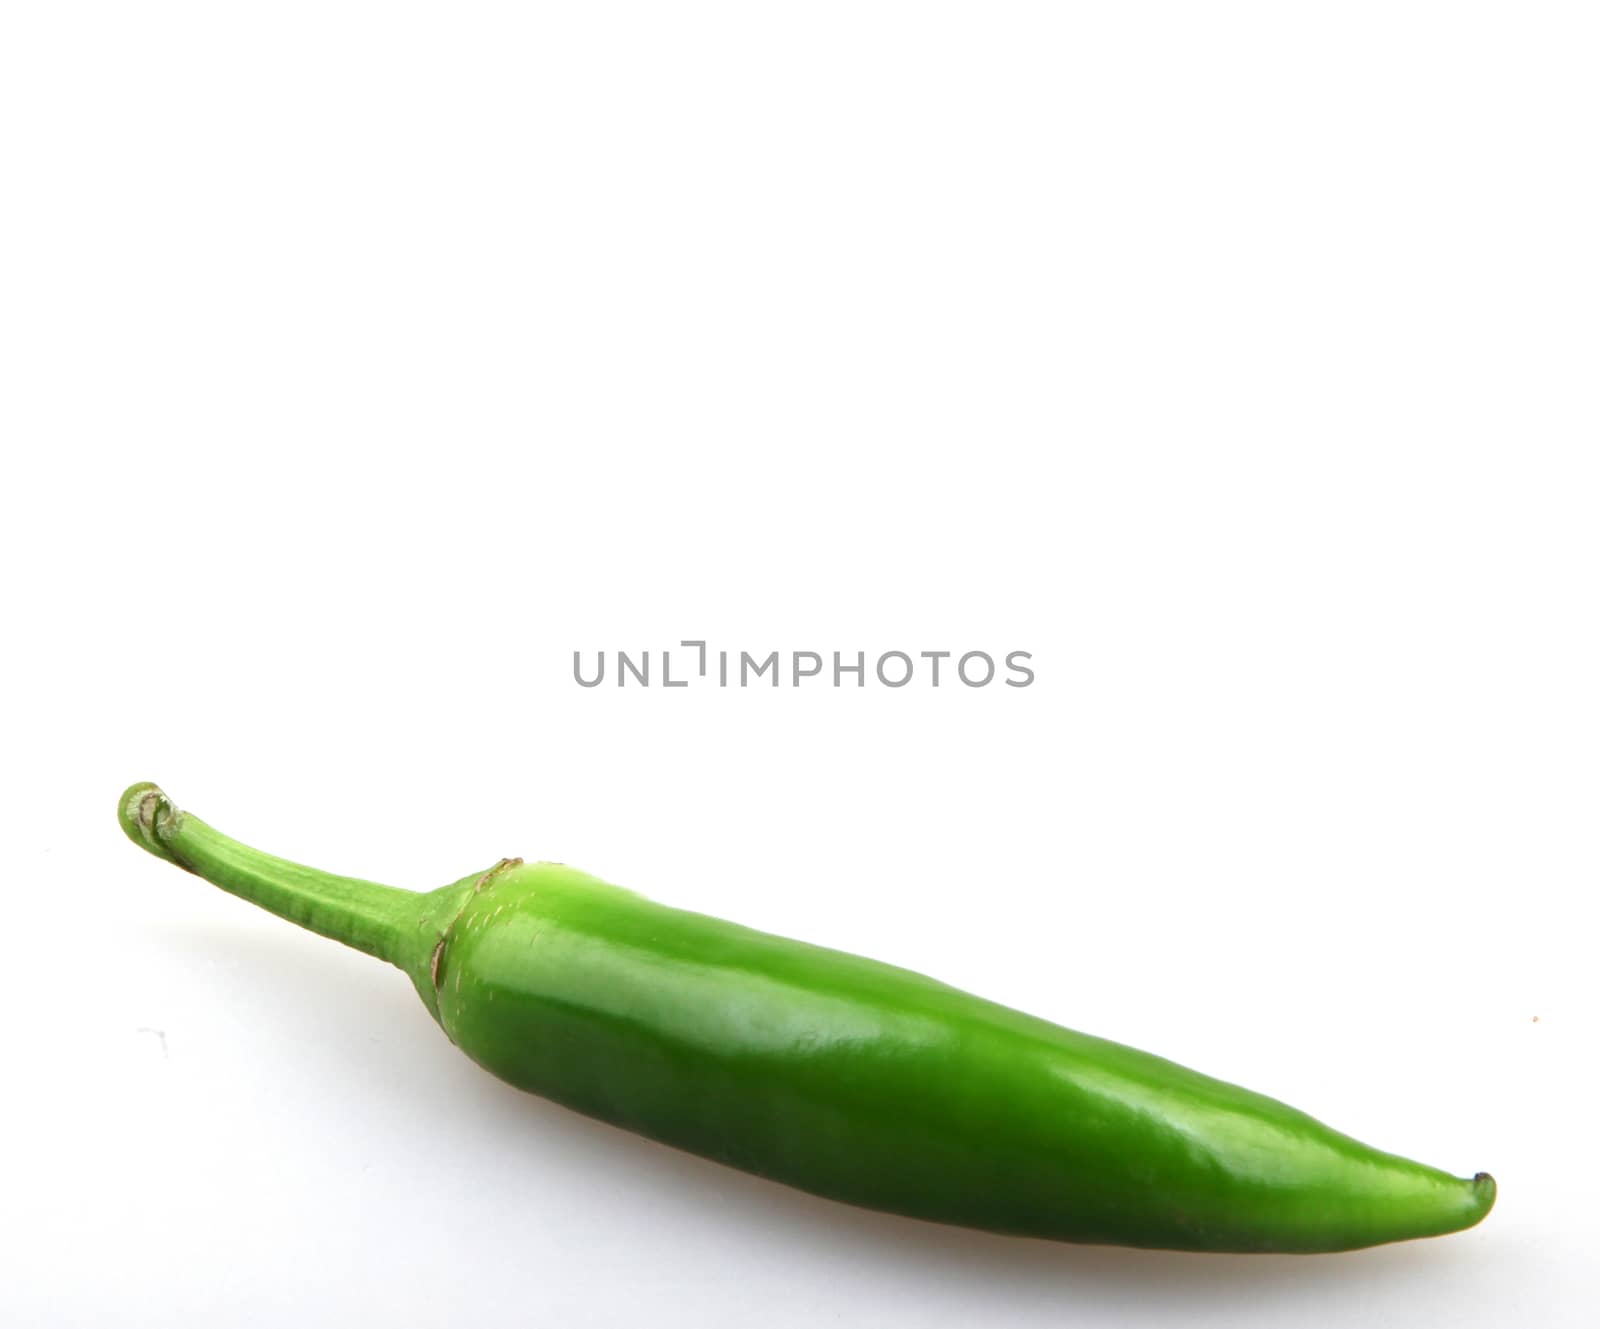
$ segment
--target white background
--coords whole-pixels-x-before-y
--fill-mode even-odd
[[[1593,1312],[1593,934],[1599,734],[1597,19],[1586,4],[1103,5],[347,5],[10,4],[0,25],[0,330],[4,380],[6,1057],[0,1231],[7,1322],[34,1325],[978,1325],[1579,1325]],[[423,889],[512,854],[566,860],[665,900],[894,961],[1277,1095],[1377,1145],[1501,1182],[1499,1208],[1472,1233],[1346,1256],[1212,1258],[1016,1242],[853,1211],[736,1174],[593,1123],[499,1085],[449,1046],[398,973],[265,916],[130,847],[112,817],[120,789],[144,777],[241,839],[316,864]],[[666,647],[689,636],[734,650],[1032,650],[1033,688],[577,689],[571,652]]]

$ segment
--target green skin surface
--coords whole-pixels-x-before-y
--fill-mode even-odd
[[[121,825],[141,847],[301,925],[401,967],[452,1041],[496,1076],[575,1110],[716,1161],[840,1201],[932,1221],[1066,1241],[1202,1251],[1323,1253],[1468,1229],[1492,1208],[1496,1185],[1486,1173],[1468,1180],[1365,1146],[1282,1103],[1131,1048],[1059,1027],[902,969],[664,906],[560,864],[511,861],[423,895],[320,872],[246,848],[178,809],[153,785],[138,784],[122,797]]]

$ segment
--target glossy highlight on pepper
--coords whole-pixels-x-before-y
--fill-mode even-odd
[[[422,894],[322,872],[245,847],[177,808],[154,784],[136,784],[122,796],[118,819],[140,847],[298,924],[400,967],[453,1043],[501,1079],[613,1125],[824,1197],[906,1216],[1021,1236],[1195,1251],[1330,1252],[1458,1231],[1480,1222],[1495,1202],[1495,1181],[1485,1173],[1466,1179],[1366,1146],[1279,1102],[1134,1049],[1060,1027],[897,967],[665,906],[561,864],[507,861]]]

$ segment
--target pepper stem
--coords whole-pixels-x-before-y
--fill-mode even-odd
[[[127,789],[119,805],[119,819],[124,832],[141,847],[230,892],[304,928],[406,969],[410,963],[425,897],[421,894],[355,878],[338,876],[257,851],[226,836],[191,814],[182,812],[157,785],[142,782]]]

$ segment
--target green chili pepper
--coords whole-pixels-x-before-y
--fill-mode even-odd
[[[124,794],[119,815],[125,832],[147,850],[295,923],[399,966],[450,1038],[479,1064],[511,1083],[599,1119],[708,1158],[836,1200],[933,1221],[1069,1241],[1208,1251],[1327,1252],[1462,1230],[1484,1218],[1495,1200],[1495,1181],[1484,1172],[1468,1180],[1364,1146],[1284,1104],[1115,1043],[1084,1035],[975,997],[913,972],[660,905],[563,865],[509,860],[441,889],[421,894],[321,872],[249,849],[176,808],[155,785],[138,784]]]

